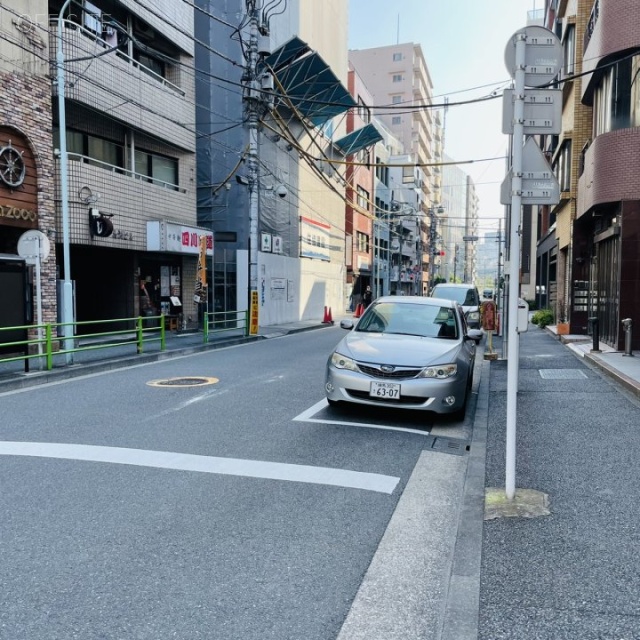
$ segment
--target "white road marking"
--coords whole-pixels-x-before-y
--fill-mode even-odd
[[[212,390],[187,400],[175,406],[165,410],[155,415],[143,419],[142,421],[146,422],[160,418],[185,409],[191,405],[204,401],[213,396],[220,396],[223,392],[216,390]]]
[[[2,441],[0,445],[0,455],[38,457],[99,462],[186,471],[238,476],[326,485],[392,494],[400,479],[397,477],[332,468],[229,458],[214,457],[170,452],[74,444],[27,442],[14,442]]]
[[[326,398],[314,405],[294,418],[293,421],[350,426],[402,432],[425,436],[429,436],[430,432],[420,430],[401,427],[397,427],[359,422],[351,422],[339,420],[317,419],[312,417],[322,409],[329,406]]]

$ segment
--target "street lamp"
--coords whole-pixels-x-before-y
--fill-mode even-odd
[[[57,26],[57,37],[58,37],[56,58],[57,76],[59,129],[60,195],[62,219],[63,245],[63,265],[64,275],[62,293],[62,312],[63,334],[65,339],[64,348],[67,353],[65,357],[67,364],[73,364],[72,344],[71,340],[73,333],[73,290],[70,275],[69,203],[68,194],[68,159],[66,133],[65,76],[64,67],[63,30],[63,15],[72,0],[65,0],[59,12]]]

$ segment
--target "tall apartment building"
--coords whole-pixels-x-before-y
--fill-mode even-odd
[[[412,195],[408,200],[422,213],[417,219],[417,229],[403,231],[403,235],[411,237],[417,233],[415,240],[420,250],[403,257],[398,266],[396,286],[411,293],[425,294],[428,289],[430,259],[432,255],[429,211],[438,203],[440,183],[431,165],[442,152],[441,136],[436,141],[436,128],[432,111],[428,106],[432,104],[433,85],[421,46],[413,43],[403,43],[396,45],[349,51],[349,60],[359,74],[370,91],[377,106],[389,105],[388,113],[380,113],[380,119],[396,138],[401,141],[408,164],[416,163],[422,165],[415,184],[410,184],[414,177],[408,167],[402,178],[403,188],[410,187],[419,191],[415,200]],[[413,240],[409,243],[401,242],[401,246],[412,246]]]
[[[54,249],[44,264],[43,306],[46,320],[56,320],[56,305],[60,316],[60,291],[56,292],[56,279],[73,282],[75,319],[82,321],[184,312],[184,321],[197,322],[197,308],[193,302],[199,236],[207,232],[196,226],[196,210],[193,42],[193,9],[186,4],[162,0],[153,2],[141,0],[67,2],[52,0],[48,3],[30,1],[16,9],[2,6],[2,42],[14,67],[3,63],[3,100],[1,136],[4,148],[16,148],[17,161],[25,166],[24,179],[2,196],[10,204],[23,200],[25,213],[16,225],[3,215],[0,239],[4,253],[16,253],[16,229],[30,227],[42,230]],[[183,304],[172,305],[172,296]]]
[[[472,179],[461,169],[453,163],[453,159],[445,154],[443,158],[445,164],[442,168],[442,211],[439,215],[438,232],[438,248],[444,253],[436,267],[435,275],[447,281],[462,282],[473,276],[474,268],[474,242],[464,242],[464,236],[477,235],[479,222],[478,217],[479,202]]]
[[[600,338],[617,349],[624,349],[625,337],[621,320],[630,318],[637,322],[640,317],[640,81],[640,14],[636,2],[629,0],[596,0],[591,5],[583,39],[576,38],[576,48],[582,59],[582,71],[590,73],[582,79],[580,100],[592,109],[591,134],[586,144],[578,150],[578,190],[572,262],[575,275],[573,297],[585,290],[575,287],[575,280],[589,281],[586,289],[586,311],[572,312],[572,323],[585,324],[586,317],[598,317]],[[633,332],[633,349],[640,349],[640,331]]]
[[[412,154],[417,163],[433,163],[434,147],[433,115],[431,109],[419,107],[431,105],[433,100],[433,84],[420,44],[404,43],[396,45],[349,51],[349,60],[360,75],[371,93],[376,105],[390,105],[389,113],[381,114],[380,118],[390,130],[404,144],[404,152]],[[424,167],[425,179],[420,187],[422,191],[421,201],[428,207],[434,204],[433,195],[432,167]]]

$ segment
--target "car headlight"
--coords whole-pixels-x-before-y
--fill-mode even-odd
[[[331,361],[332,365],[339,369],[344,369],[354,371],[358,371],[358,368],[354,360],[343,355],[337,352],[334,352],[331,357]]]
[[[448,364],[437,366],[424,368],[418,377],[422,378],[443,379],[453,376],[457,373],[457,364]]]
[[[480,313],[477,311],[471,311],[466,314],[467,319],[470,320],[479,320],[480,318]]]

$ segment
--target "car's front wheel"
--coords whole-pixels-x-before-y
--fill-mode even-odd
[[[465,389],[465,394],[463,403],[461,407],[450,415],[454,421],[463,421],[465,417],[466,413],[466,409],[468,404],[468,400],[471,392],[473,379],[473,370],[471,370],[468,376],[467,383]]]

